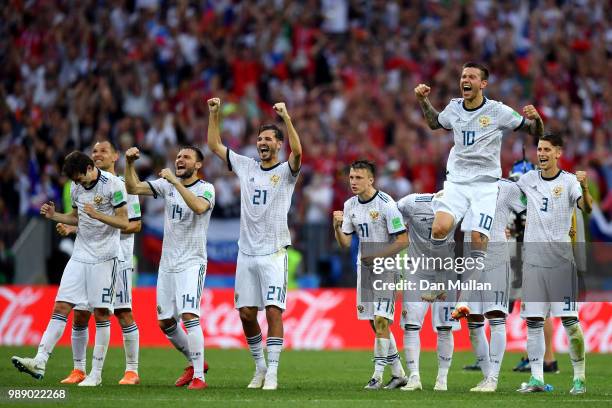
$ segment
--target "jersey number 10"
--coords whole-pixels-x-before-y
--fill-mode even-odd
[[[475,131],[462,131],[463,137],[463,144],[466,146],[473,145],[475,141]]]

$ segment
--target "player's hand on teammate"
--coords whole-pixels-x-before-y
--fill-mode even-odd
[[[541,119],[539,114],[536,108],[532,105],[528,105],[523,108],[523,113],[526,118],[532,120],[536,120]]]
[[[416,96],[418,100],[422,100],[426,98],[430,93],[431,89],[430,87],[424,84],[420,84],[415,87],[414,91]]]
[[[44,216],[48,219],[50,219],[54,216],[55,212],[55,206],[54,202],[50,201],[41,206],[40,213],[40,214]]]
[[[587,172],[585,171],[576,171],[576,177],[582,188],[584,189],[588,188],[587,176]]]
[[[333,214],[333,223],[334,229],[336,229],[341,228],[343,220],[343,211],[334,211]]]
[[[278,115],[284,120],[286,119],[290,119],[286,106],[284,102],[280,102],[273,105],[273,108]]]
[[[95,208],[91,203],[88,203],[84,205],[83,210],[89,217],[93,219],[97,219],[98,213]]]
[[[207,100],[207,102],[209,109],[210,112],[218,112],[220,107],[221,102],[220,98],[211,98]]]
[[[60,223],[59,222],[56,226],[56,230],[61,236],[65,237],[71,234],[76,233],[77,227],[75,226],[71,226],[66,224]]]
[[[126,161],[130,162],[130,163],[135,161],[136,160],[140,159],[139,158],[140,153],[138,148],[136,147],[132,147],[128,149],[125,154],[126,158]]]
[[[160,171],[159,176],[165,179],[170,183],[174,185],[178,184],[179,183],[178,179],[175,175],[170,169],[166,168],[165,168]]]

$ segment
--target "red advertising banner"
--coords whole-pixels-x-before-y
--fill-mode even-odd
[[[372,349],[374,337],[368,322],[356,320],[355,291],[350,289],[290,290],[284,319],[286,347],[296,349]],[[49,286],[2,286],[0,290],[0,345],[37,345],[45,329],[51,314],[57,288]],[[232,290],[228,289],[205,290],[203,297],[201,323],[206,339],[206,347],[247,347],[238,314],[234,307]],[[588,352],[612,352],[612,303],[593,302],[581,304],[580,315]],[[157,325],[155,294],[155,288],[138,288],[133,291],[133,307],[135,318],[140,330],[141,346],[171,346]],[[507,322],[508,350],[524,350],[526,341],[526,328],[516,306],[514,313],[509,316]],[[424,350],[435,350],[437,340],[428,314],[421,333],[421,345]],[[556,350],[562,352],[568,349],[564,330],[559,321],[555,318],[554,346]],[[455,350],[469,350],[470,346],[465,323],[462,330],[454,333]],[[122,334],[117,322],[113,318],[111,332],[111,346],[122,346]],[[71,320],[67,328],[59,344],[69,345]],[[403,336],[398,323],[393,323],[393,330],[399,344]],[[260,312],[259,319],[264,335],[266,331],[265,314]],[[96,328],[91,322],[90,328],[92,334]],[[401,310],[399,303],[396,310]]]

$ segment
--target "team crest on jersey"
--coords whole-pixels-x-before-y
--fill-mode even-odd
[[[363,313],[365,311],[365,307],[362,305],[357,305],[357,309],[359,313]]]
[[[563,190],[562,186],[561,185],[557,185],[552,191],[553,193],[553,197],[558,198],[560,197]]]
[[[103,200],[103,197],[99,195],[95,195],[93,200],[94,202],[94,204],[98,205],[102,204]]]
[[[239,298],[239,294],[237,293],[235,293],[234,297],[235,303],[237,303]]]
[[[481,127],[481,128],[485,128],[491,124],[491,118],[488,116],[484,115],[479,117],[479,123]]]
[[[373,222],[379,219],[379,215],[380,215],[378,211],[370,211],[370,213],[369,214]]]
[[[407,316],[407,310],[403,310],[402,313],[402,315],[405,319]]]
[[[278,175],[272,175],[270,178],[270,180],[275,187],[278,183],[280,179],[280,176]]]
[[[160,314],[162,313],[162,309],[160,305],[157,305],[157,313]]]

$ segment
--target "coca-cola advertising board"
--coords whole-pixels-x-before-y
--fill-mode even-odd
[[[287,309],[283,316],[285,331],[284,343],[287,348],[300,349],[371,349],[373,345],[373,333],[367,322],[357,320],[356,315],[355,291],[350,289],[291,290],[288,295]],[[45,329],[51,314],[57,287],[47,286],[2,286],[0,290],[0,345],[37,345]],[[205,291],[202,297],[202,308],[201,325],[204,331],[207,347],[243,348],[246,344],[238,314],[234,307],[233,291],[229,289],[213,289]],[[599,302],[581,304],[580,316],[588,351],[606,353],[612,351],[612,303]],[[155,288],[138,288],[133,291],[133,307],[135,318],[140,330],[141,346],[171,346],[157,325],[155,294]],[[507,322],[508,350],[525,350],[526,334],[525,322],[518,315],[519,307],[515,307]],[[428,313],[421,334],[421,345],[424,350],[435,350],[436,340]],[[557,351],[567,351],[567,340],[561,323],[555,318],[554,344]],[[454,333],[455,350],[470,350],[466,325],[463,324],[462,330]],[[113,318],[111,332],[111,346],[122,346],[122,335],[118,324]],[[69,345],[71,321],[59,343]],[[403,337],[398,323],[393,323],[393,330],[399,343]],[[259,320],[263,330],[266,334],[265,314],[259,313]],[[94,324],[90,322],[91,334],[95,329]],[[402,310],[398,303],[396,310]],[[90,342],[95,336],[90,335]],[[395,315],[399,320],[399,312]]]

